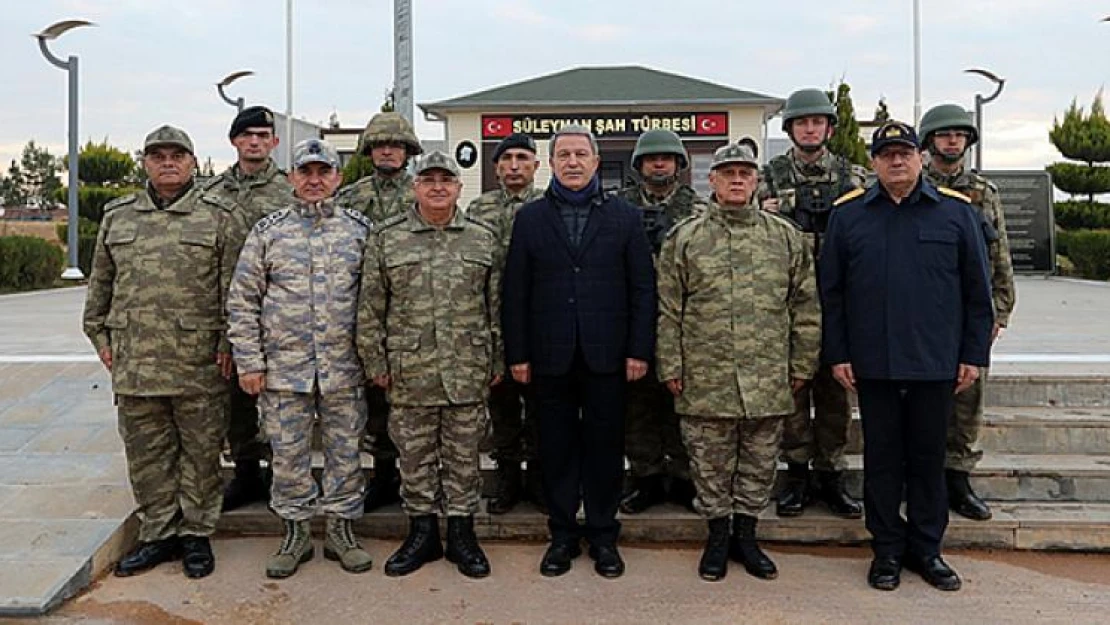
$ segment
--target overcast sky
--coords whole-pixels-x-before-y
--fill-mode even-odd
[[[858,113],[868,118],[882,96],[895,117],[907,120],[913,116],[912,0],[795,0],[791,2],[615,0],[414,0],[415,101],[431,102],[577,66],[639,64],[780,97],[804,86],[826,87],[843,76],[852,86]],[[258,74],[235,83],[230,95],[285,109],[285,0],[0,0],[0,160],[4,170],[29,138],[62,155],[66,140],[65,73],[47,64],[30,35],[61,19],[84,18],[99,26],[71,31],[50,46],[58,55],[78,54],[81,59],[81,141],[107,138],[113,144],[134,151],[146,133],[163,122],[183,126],[193,137],[199,155],[224,166],[235,158],[225,134],[234,111],[218,98],[213,84],[232,71],[249,68]],[[985,168],[1038,168],[1060,157],[1046,138],[1049,126],[1075,96],[1086,107],[1110,73],[1110,25],[1098,21],[1110,14],[1110,0],[923,0],[922,109],[939,102],[957,102],[971,108],[975,92],[991,89],[983,78],[962,73],[966,67],[985,67],[1008,80],[1003,95],[986,109]],[[362,126],[378,107],[392,79],[392,0],[294,0],[294,111],[296,116],[323,123],[334,110],[344,126]],[[417,128],[423,139],[442,136],[440,124],[419,121]]]

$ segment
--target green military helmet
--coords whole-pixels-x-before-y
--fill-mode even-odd
[[[789,135],[792,121],[801,117],[816,115],[823,115],[827,117],[831,125],[835,126],[838,120],[836,110],[826,93],[822,90],[811,88],[796,90],[787,99],[783,112],[782,130]]]
[[[677,157],[680,171],[686,169],[689,163],[689,156],[679,136],[674,131],[663,129],[652,129],[641,134],[637,141],[632,157],[633,169],[637,172],[641,171],[642,156],[661,154],[671,154]]]
[[[377,143],[388,142],[397,142],[405,145],[408,156],[414,156],[422,153],[423,149],[410,122],[397,112],[381,112],[371,118],[360,137],[358,149],[358,153],[365,154]]]
[[[941,104],[931,108],[922,116],[919,126],[919,131],[923,145],[927,150],[931,144],[932,134],[941,130],[963,130],[969,134],[967,147],[974,145],[978,140],[978,130],[970,113],[957,104]]]

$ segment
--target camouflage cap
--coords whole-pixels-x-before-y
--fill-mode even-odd
[[[454,159],[440,151],[436,150],[431,152],[419,159],[415,168],[415,174],[419,175],[431,170],[436,169],[444,170],[456,177],[460,177],[460,171]]]
[[[734,143],[730,143],[717,149],[714,153],[710,168],[712,170],[727,164],[733,164],[735,163],[748,165],[754,168],[759,169],[759,164],[754,151],[748,142],[741,140]]]
[[[168,125],[164,125],[157,128],[147,135],[144,142],[144,154],[149,153],[152,148],[163,146],[174,146],[182,148],[191,154],[195,154],[194,150],[194,146],[190,138],[186,132],[178,128]]]
[[[340,160],[336,149],[326,140],[312,138],[298,142],[293,151],[293,168],[298,169],[308,164],[316,162],[326,164],[333,168],[339,168]]]

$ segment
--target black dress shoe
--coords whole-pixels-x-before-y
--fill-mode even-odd
[[[181,556],[181,546],[177,536],[161,540],[142,543],[134,550],[122,558],[117,565],[114,572],[115,576],[126,577],[151,569],[159,564],[177,559]]]
[[[215,566],[215,560],[208,537],[196,536],[185,536],[181,540],[183,555],[183,571],[186,577],[193,578],[202,578],[211,574]]]
[[[665,502],[666,498],[666,493],[662,474],[656,474],[650,476],[635,478],[633,487],[623,495],[622,500],[619,505],[620,511],[626,514],[637,514],[645,511],[652,507]]]
[[[552,542],[545,553],[540,565],[541,574],[548,577],[560,576],[568,572],[574,559],[581,555],[581,548],[577,542]]]
[[[625,565],[615,545],[599,545],[590,547],[589,552],[590,557],[595,561],[595,571],[603,577],[612,579],[620,577],[624,573]]]
[[[871,587],[879,590],[890,591],[895,590],[900,585],[900,574],[902,566],[900,560],[893,556],[880,556],[872,560],[868,574],[868,582]]]
[[[955,591],[961,588],[962,583],[958,574],[938,555],[925,558],[909,557],[905,561],[906,568],[920,575],[925,581],[939,590],[948,591]]]

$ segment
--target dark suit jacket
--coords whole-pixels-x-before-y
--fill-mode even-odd
[[[507,364],[531,363],[535,375],[563,375],[569,371],[577,349],[581,350],[588,368],[597,374],[623,371],[626,357],[650,361],[654,353],[657,300],[652,256],[638,209],[614,196],[597,196],[579,246],[573,246],[550,192],[540,199],[522,206],[515,219],[503,280],[502,321]]]

